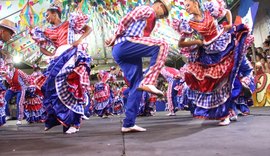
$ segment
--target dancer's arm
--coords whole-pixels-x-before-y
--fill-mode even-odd
[[[178,43],[178,47],[189,47],[195,45],[202,46],[203,45],[203,41],[199,39],[190,41],[185,41],[185,39],[180,39]]]
[[[76,46],[80,44],[84,38],[85,38],[91,33],[92,29],[87,25],[85,25],[82,29],[84,32],[78,40],[72,43],[73,46]]]
[[[53,56],[55,54],[48,51],[47,50],[47,49],[40,47],[40,50],[44,55],[49,56]]]
[[[224,31],[229,31],[232,27],[232,16],[231,11],[227,9],[226,14],[226,18],[228,22],[228,23],[229,24],[224,26]]]

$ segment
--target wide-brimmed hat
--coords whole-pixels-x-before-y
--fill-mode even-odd
[[[13,64],[13,61],[10,59],[6,59],[5,62],[6,65],[11,64]]]
[[[15,23],[7,19],[4,19],[0,21],[0,26],[4,27],[8,29],[9,29],[15,33],[13,34],[16,34],[16,30]]]
[[[159,1],[164,4],[164,5],[166,9],[168,14],[165,16],[168,16],[171,9],[171,1],[169,0],[156,0]]]

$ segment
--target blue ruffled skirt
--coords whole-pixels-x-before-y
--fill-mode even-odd
[[[61,124],[66,127],[75,126],[79,126],[81,117],[84,113],[84,107],[87,99],[85,95],[84,95],[87,89],[86,87],[91,84],[80,84],[88,78],[88,82],[89,80],[90,70],[90,66],[91,59],[88,55],[83,52],[78,50],[77,47],[72,47],[63,52],[60,56],[50,62],[50,65],[44,73],[46,80],[43,85],[41,89],[44,95],[43,104],[46,110],[46,117],[45,126],[48,128]],[[80,66],[84,68],[79,73],[75,73],[75,68]],[[70,74],[80,75],[79,77],[73,76],[74,80],[70,80]]]

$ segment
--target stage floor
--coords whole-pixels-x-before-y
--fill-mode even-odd
[[[263,108],[251,108],[251,115],[243,117],[239,117],[237,122],[233,122],[228,126],[222,127],[217,125],[218,121],[209,121],[194,119],[190,116],[189,112],[183,111],[177,112],[177,116],[169,117],[165,115],[169,112],[158,112],[154,117],[139,117],[137,120],[137,125],[147,128],[147,132],[121,134],[120,131],[122,116],[116,116],[105,119],[94,117],[83,121],[81,129],[78,133],[72,135],[62,134],[62,126],[55,127],[47,132],[43,131],[43,124],[24,124],[16,127],[16,120],[10,121],[4,126],[0,128],[0,156],[11,156],[15,155],[22,156],[119,156],[123,155],[128,156],[226,156],[230,155],[245,156],[262,156],[269,155],[270,151],[270,107]]]

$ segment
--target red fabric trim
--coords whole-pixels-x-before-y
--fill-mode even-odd
[[[155,23],[155,21],[156,19],[154,11],[150,16],[151,17],[147,18],[146,22],[146,26],[144,30],[144,37],[149,37],[151,33],[155,26],[156,21]]]
[[[25,105],[25,109],[29,111],[37,111],[41,109],[42,108],[42,104],[39,104],[35,105]]]
[[[218,32],[216,27],[215,20],[211,15],[209,11],[205,11],[205,17],[203,21],[201,22],[193,21],[189,21],[190,27],[193,29],[198,31],[203,36],[205,41],[208,42],[210,41],[218,35]]]
[[[73,71],[73,72],[68,75],[67,79],[67,83],[68,83],[70,87],[69,86],[68,91],[73,93],[73,95],[77,98],[81,98],[79,99],[83,98],[83,94],[82,89],[80,82],[80,75]]]
[[[185,80],[188,86],[193,90],[198,90],[201,92],[208,92],[213,91],[214,88],[215,90],[216,85],[223,81],[225,79],[224,78],[228,77],[233,67],[234,63],[233,59],[231,59],[232,53],[230,55],[219,63],[217,64],[205,67],[203,64],[202,64],[197,63],[196,65],[195,63],[193,68],[188,68],[190,72],[186,72],[185,75]],[[220,69],[226,69],[225,71],[221,71]],[[227,62],[231,62],[229,64],[225,63]],[[192,69],[198,69],[194,71]]]
[[[18,69],[15,69],[15,71],[13,77],[9,83],[10,84],[10,88],[14,89],[12,90],[20,91],[21,89],[21,88],[18,78],[19,76]]]

